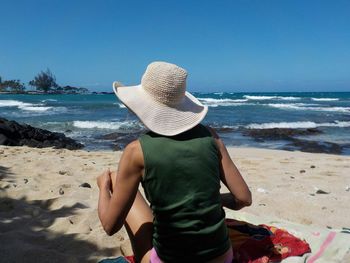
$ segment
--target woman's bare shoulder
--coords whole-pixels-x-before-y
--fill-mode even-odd
[[[123,153],[124,158],[121,159],[125,160],[125,159],[134,164],[137,165],[143,166],[144,162],[142,149],[141,144],[139,140],[134,140],[127,145],[124,150]]]
[[[211,127],[206,125],[205,127],[208,129],[211,134],[212,134],[213,138],[217,139],[221,139],[220,138],[214,128]]]

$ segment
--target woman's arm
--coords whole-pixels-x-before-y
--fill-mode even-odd
[[[144,166],[143,156],[140,144],[138,141],[134,141],[126,147],[121,157],[118,168],[116,182],[112,187],[111,172],[107,171],[98,177],[97,182],[100,189],[98,207],[98,214],[103,227],[108,235],[112,235],[121,229],[124,223],[126,217],[134,201],[142,175],[142,173]]]
[[[231,193],[223,194],[221,196],[223,206],[234,210],[238,210],[246,206],[250,206],[252,202],[252,198],[251,193],[247,185],[242,176],[230,157],[226,147],[215,131],[213,129],[209,128],[216,142],[219,152],[220,160],[220,169],[221,181],[226,185],[230,192]]]

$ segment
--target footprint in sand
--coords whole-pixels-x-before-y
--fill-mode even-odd
[[[61,188],[63,192],[64,191],[71,188],[73,186],[70,184],[61,184],[59,187],[61,192]]]
[[[304,218],[302,218],[301,221],[301,223],[306,225],[310,225],[314,222],[312,220]]]
[[[82,166],[81,171],[86,172],[90,171],[95,170],[95,168],[90,166],[85,166],[87,167],[83,167]]]
[[[337,174],[333,172],[329,171],[325,171],[327,172],[323,172],[320,174],[327,176],[331,176],[329,177],[333,176],[336,176]]]
[[[67,169],[62,169],[61,171],[60,169],[58,173],[61,175],[71,176],[74,174],[69,170],[68,169],[66,170]]]

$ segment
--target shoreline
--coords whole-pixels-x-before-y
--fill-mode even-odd
[[[202,104],[209,107],[209,111],[203,123],[217,129],[219,135],[227,145],[242,146],[276,149],[299,150],[306,152],[319,152],[334,153],[350,156],[349,130],[350,126],[350,92],[328,94],[315,92],[285,93],[276,92],[272,94],[245,92],[239,93],[212,92],[208,93],[195,93]],[[86,145],[88,151],[97,148],[105,149],[111,147],[121,150],[130,137],[136,136],[139,132],[143,131],[143,127],[134,115],[125,108],[114,95],[103,95],[99,96],[89,95],[47,95],[37,96],[9,94],[3,95],[0,101],[1,115],[5,118],[34,126],[40,128],[62,133]],[[115,138],[109,137],[112,133],[118,134]],[[110,139],[104,139],[107,135]]]
[[[48,256],[57,258],[57,262],[96,262],[102,258],[131,254],[130,244],[124,228],[116,234],[110,237],[105,234],[97,216],[98,189],[96,183],[96,178],[106,167],[116,170],[122,151],[94,151],[39,148],[0,146],[0,241],[3,245],[0,249],[0,254],[16,262],[26,256],[29,262],[45,262]],[[350,214],[349,202],[350,198],[350,157],[346,156],[251,148],[228,147],[229,153],[251,189],[253,200],[252,206],[241,210],[256,217],[282,220],[313,227],[335,230],[350,226],[346,215]],[[222,186],[221,192],[227,192],[226,188]]]

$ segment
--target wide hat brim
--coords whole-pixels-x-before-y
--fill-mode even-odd
[[[208,110],[207,106],[200,104],[202,103],[187,91],[180,102],[175,105],[169,106],[159,102],[154,99],[143,89],[141,84],[136,86],[126,86],[118,87],[118,82],[113,82],[113,89],[116,95],[122,103],[126,105],[130,110],[136,114],[136,115],[147,128],[155,133],[167,136],[173,136],[186,131],[194,127],[202,121],[206,115]]]

